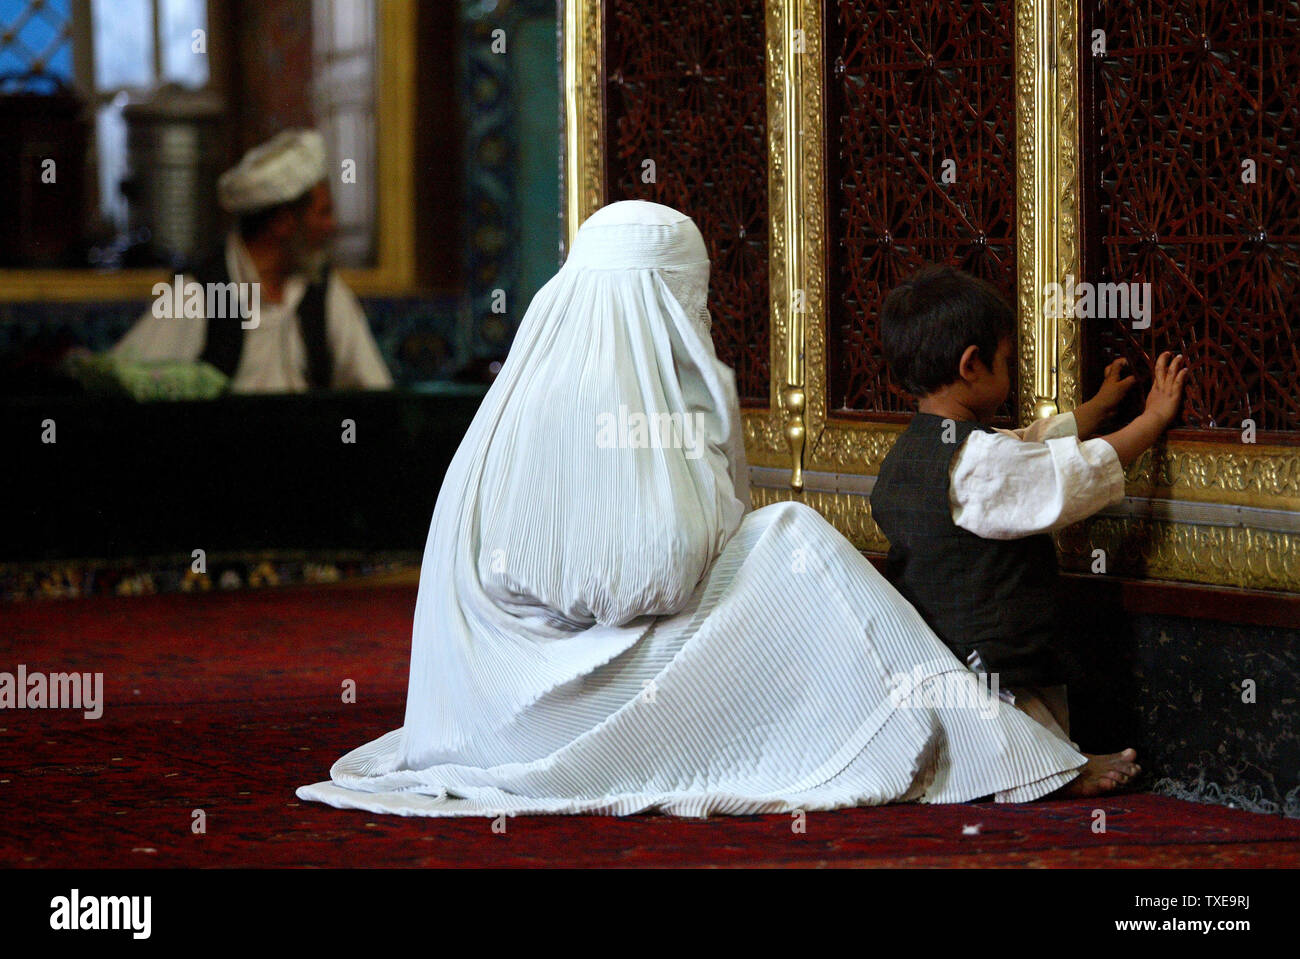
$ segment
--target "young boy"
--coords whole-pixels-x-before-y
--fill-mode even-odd
[[[996,673],[1008,700],[1068,743],[1069,722],[1062,666],[1055,652],[1057,561],[1051,533],[1124,498],[1124,468],[1159,438],[1177,413],[1187,374],[1182,356],[1160,355],[1144,412],[1124,428],[1097,439],[1088,439],[1125,396],[1136,378],[1122,375],[1123,359],[1110,363],[1098,394],[1080,407],[1013,431],[986,425],[1007,398],[1014,356],[1014,313],[991,285],[949,267],[927,267],[889,294],[881,312],[883,352],[896,380],[918,399],[918,411],[883,462],[871,498],[873,517],[890,542],[886,575],[962,662],[981,672]],[[1134,749],[1093,757],[1066,793],[1091,796],[1117,787],[1139,772]]]

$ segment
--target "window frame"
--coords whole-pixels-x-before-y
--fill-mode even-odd
[[[415,248],[414,173],[415,47],[418,9],[416,4],[381,2],[377,6],[377,39],[378,43],[376,117],[377,200],[375,263],[372,267],[339,270],[340,278],[360,296],[407,294],[417,291]],[[171,281],[170,271],[160,268],[105,271],[90,269],[0,269],[0,302],[111,302],[148,300],[155,283]],[[228,8],[219,0],[209,0],[209,50],[225,48],[223,29]],[[94,63],[89,54],[78,54],[74,42],[74,69],[78,76],[89,76]],[[209,88],[223,92],[218,69],[210,73]],[[73,36],[79,40],[89,28],[88,11]],[[74,9],[84,5],[74,1]]]

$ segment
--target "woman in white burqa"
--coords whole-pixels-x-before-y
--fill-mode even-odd
[[[917,613],[849,542],[811,508],[791,501],[752,511],[734,374],[716,358],[706,306],[710,262],[693,220],[658,203],[624,200],[597,211],[580,228],[566,263],[532,300],[508,356],[448,469],[434,511],[418,590],[404,726],[342,756],[325,782],[298,789],[298,797],[372,812],[430,816],[662,812],[685,815],[774,813],[895,802],[1028,801],[1055,791],[1077,777],[1086,757],[1021,713],[980,692],[979,679],[950,653]]]

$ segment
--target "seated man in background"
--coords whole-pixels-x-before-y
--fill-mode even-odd
[[[251,316],[192,316],[189,310],[171,310],[169,304],[156,304],[110,352],[117,357],[137,361],[205,361],[229,377],[231,392],[290,392],[330,388],[384,389],[394,385],[355,296],[328,266],[330,245],[335,229],[323,138],[312,130],[290,130],[253,149],[217,181],[221,207],[238,217],[237,228],[228,235],[223,253],[195,269],[185,280],[205,285],[235,283],[243,287],[243,303],[251,307]],[[184,301],[170,288],[162,296]]]

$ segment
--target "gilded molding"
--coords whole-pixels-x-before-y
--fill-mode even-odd
[[[1081,276],[1081,226],[1079,206],[1080,124],[1078,112],[1079,92],[1078,31],[1080,13],[1078,0],[1051,0],[1057,15],[1055,24],[1056,100],[1055,137],[1056,175],[1051,186],[1055,199],[1055,209],[1048,211],[1055,223],[1058,274]],[[1056,321],[1057,404],[1063,409],[1074,409],[1083,402],[1081,376],[1081,328],[1076,318],[1070,315]]]
[[[1170,580],[1253,589],[1294,591],[1300,580],[1300,537],[1267,530],[1097,517],[1061,531],[1054,536],[1061,554],[1061,568],[1086,572],[1093,567],[1095,549],[1106,551],[1106,575],[1145,579]],[[754,486],[749,489],[754,510],[782,501],[800,501],[817,510],[858,549],[883,554],[888,548],[888,542],[871,518],[868,500],[860,494],[801,491]]]
[[[1234,449],[1202,443],[1169,443],[1143,453],[1126,471],[1126,493],[1131,496],[1153,496],[1263,508],[1300,510],[1300,448],[1242,445]]]
[[[887,424],[875,423],[856,425],[830,425],[823,429],[813,462],[808,468],[827,472],[876,474],[884,458],[891,448],[896,438],[905,428],[905,424]]]
[[[1277,532],[1237,527],[1207,526],[1098,517],[1065,529],[1056,535],[1063,567],[1086,571],[1092,568],[1094,549],[1105,550],[1107,574],[1146,579],[1172,580],[1255,589],[1296,591],[1300,586],[1300,537]]]
[[[768,0],[765,9],[765,70],[768,146],[769,301],[770,307],[769,332],[770,381],[769,410],[744,412],[747,457],[752,464],[789,468],[793,478],[792,452],[785,434],[787,416],[782,407],[782,393],[788,384],[790,329],[787,293],[789,272],[787,263],[788,225],[786,221],[787,169],[785,144],[787,65],[784,33],[786,18],[782,0]]]
[[[565,250],[569,248],[582,222],[604,204],[603,187],[604,146],[603,142],[602,49],[602,0],[565,0],[563,9],[564,199],[565,231]]]
[[[819,256],[822,234],[820,177],[811,183],[808,173],[821,165],[822,112],[820,108],[822,50],[820,24],[820,3],[813,0],[767,0],[765,21],[766,37],[767,124],[769,141],[769,292],[771,311],[772,404],[785,439],[793,489],[802,485],[802,470],[809,446],[806,371],[813,358],[804,354],[810,328],[822,323],[823,287]],[[816,101],[815,109],[809,107],[810,94]]]
[[[787,187],[787,167],[784,134],[786,123],[786,70],[783,34],[785,21],[784,0],[768,0],[765,10],[765,42],[767,129],[768,135],[768,183],[770,342],[770,403],[774,413],[780,410],[781,392],[787,384],[786,378],[789,335],[787,289],[787,228],[785,210]],[[776,424],[778,434],[782,424]]]
[[[1079,275],[1078,160],[1078,66],[1076,49],[1078,8],[1076,0],[1015,0],[1016,38],[1015,71],[1017,178],[1017,262],[1020,327],[1020,420],[1024,423],[1079,405],[1079,327],[1074,317],[1056,318],[1045,309],[1045,291],[1049,283],[1062,282],[1067,274]]]
[[[847,493],[835,493],[803,491],[765,487],[751,487],[750,492],[752,505],[755,510],[782,501],[796,501],[804,503],[819,512],[859,550],[881,553],[888,551],[888,542],[871,517],[869,507],[863,496]]]
[[[790,450],[784,431],[784,418],[778,411],[749,409],[741,411],[747,460],[751,465],[790,469]]]
[[[1020,323],[1018,349],[1019,419],[1024,424],[1032,421],[1036,404],[1036,358],[1035,341],[1040,298],[1037,292],[1038,278],[1033,268],[1036,248],[1035,159],[1037,152],[1037,137],[1034,123],[1039,114],[1034,102],[1037,43],[1034,0],[1015,0],[1015,65],[1014,69],[1017,188],[1016,213],[1018,294],[1017,313]]]
[[[417,11],[404,5],[379,4],[376,11],[378,23],[376,114],[375,146],[377,151],[378,177],[376,184],[376,255],[375,266],[340,273],[349,286],[360,295],[409,291],[416,287],[415,208],[416,178],[415,161],[417,47]]]
[[[802,185],[802,201],[796,205],[803,222],[802,253],[805,299],[804,332],[805,468],[816,471],[874,473],[902,427],[886,424],[833,422],[828,415],[826,275],[826,227],[824,213],[827,188],[824,159],[825,139],[828,134],[823,75],[825,28],[822,3],[811,0],[772,0],[772,7],[798,7],[804,33],[807,62],[818,67],[802,71],[798,85],[798,109],[802,119],[801,149],[792,157],[789,180]]]

